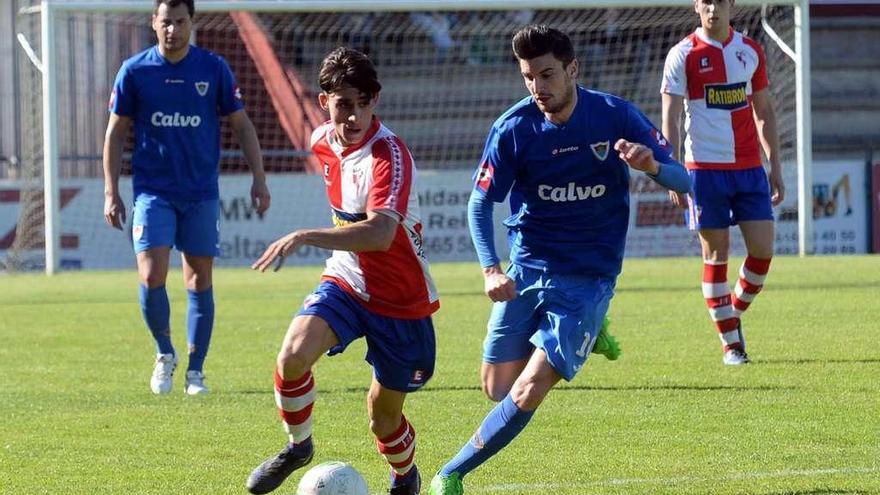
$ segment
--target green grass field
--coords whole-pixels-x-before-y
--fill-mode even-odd
[[[577,379],[553,392],[523,434],[504,451],[466,479],[467,494],[809,494],[880,493],[880,257],[775,258],[766,289],[745,316],[744,325],[754,365],[732,369],[722,366],[718,339],[710,324],[699,289],[700,259],[627,259],[610,313],[625,354],[614,363],[594,354]],[[272,401],[273,360],[292,313],[316,284],[320,268],[308,267],[262,275],[245,270],[221,270],[215,275],[216,327],[206,370],[212,394],[196,398],[183,396],[180,372],[171,395],[154,397],[147,387],[154,349],[137,307],[136,272],[67,273],[50,278],[40,275],[0,275],[0,494],[242,494],[249,470],[287,441]],[[491,406],[479,390],[480,348],[489,307],[476,265],[434,265],[443,305],[435,320],[438,336],[438,360],[434,380],[407,401],[407,413],[418,431],[417,459],[426,481],[467,439]],[[341,356],[321,360],[315,370],[318,392],[315,414],[316,461],[349,460],[364,474],[374,494],[386,491],[387,471],[369,432],[364,400],[371,370],[363,361],[364,345],[359,341]],[[169,275],[175,345],[185,353],[185,299],[179,271]],[[295,474],[277,493],[293,494],[300,475]]]

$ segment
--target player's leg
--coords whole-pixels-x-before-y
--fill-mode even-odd
[[[370,427],[376,439],[377,448],[391,467],[391,495],[417,495],[420,489],[421,479],[415,463],[416,431],[403,414],[403,409],[406,393],[383,387],[374,376],[367,398],[368,411],[370,419]]]
[[[444,465],[432,480],[429,494],[434,495],[459,495],[463,493],[463,477],[487,461],[505,447],[525,429],[537,408],[555,384],[562,378],[548,362],[546,353],[541,349],[536,349],[532,354],[521,374],[514,383],[510,391],[486,416],[472,437],[448,463]]]
[[[507,275],[515,282],[518,292],[517,297],[511,301],[499,302],[493,304],[487,327],[487,332],[483,345],[483,362],[481,368],[481,378],[482,388],[487,397],[494,402],[499,402],[507,396],[516,380],[525,368],[534,349],[529,340],[538,324],[540,317],[536,312],[537,302],[536,298],[540,288],[530,289],[540,278],[539,274],[512,264],[507,268]]]
[[[535,284],[525,291],[535,290],[537,302],[543,310],[537,328],[529,340],[535,348],[524,369],[514,382],[508,395],[487,415],[470,441],[464,445],[457,455],[441,469],[432,481],[431,495],[457,495],[463,493],[462,478],[493,456],[512,441],[526,426],[536,410],[556,383],[562,379],[571,380],[584,364],[599,333],[613,293],[614,278],[554,277],[543,288]]]
[[[739,276],[733,297],[733,304],[736,314],[740,315],[746,311],[763,288],[771,263],[774,250],[774,244],[775,234],[773,221],[767,220],[758,220],[756,221],[743,221],[739,223],[747,250],[747,256],[739,270]]]
[[[363,307],[348,294],[331,282],[323,282],[313,293],[306,297],[300,310],[289,327],[278,355],[274,375],[276,404],[289,438],[289,444],[277,454],[269,458],[254,470],[247,481],[246,486],[251,493],[258,494],[268,493],[278,487],[295,470],[309,463],[313,455],[312,428],[312,411],[316,397],[315,380],[311,372],[312,365],[325,353],[331,355],[342,352],[353,341],[363,335]]]
[[[525,368],[528,362],[528,357],[521,359],[512,361],[492,363],[483,361],[481,368],[481,374],[482,388],[486,396],[494,402],[499,402],[507,396],[516,380]]]
[[[693,181],[693,191],[689,196],[688,223],[691,228],[698,230],[701,245],[703,262],[702,291],[706,306],[720,339],[726,364],[740,364],[747,361],[739,327],[740,322],[733,308],[728,278],[729,228],[732,224],[731,211],[731,201],[736,192],[730,179],[730,171],[693,170],[689,172]]]
[[[203,365],[210,346],[214,323],[214,302],[212,276],[214,257],[219,254],[219,199],[200,201],[174,203],[178,214],[178,227],[175,239],[175,245],[182,253],[182,261],[184,280],[188,295],[187,328],[189,361],[186,375],[185,392],[191,396],[209,392],[204,383]]]
[[[316,396],[315,383],[311,368],[321,355],[338,343],[338,339],[326,321],[319,316],[307,315],[298,315],[290,324],[277,359],[274,377],[276,405],[289,438],[289,444],[277,454],[267,459],[253,471],[247,481],[246,487],[253,494],[269,493],[281,485],[293,471],[308,464],[312,459],[314,450],[312,440],[312,410]]]
[[[373,366],[374,374],[368,398],[368,407],[371,429],[375,436],[378,450],[390,465],[390,495],[418,495],[421,484],[420,474],[415,462],[416,442],[416,430],[403,414],[402,410],[406,394],[415,392],[422,388],[433,375],[436,352],[435,334],[431,318],[404,320],[367,313],[364,317],[368,349],[366,360]]]
[[[165,394],[171,391],[173,375],[178,359],[170,338],[170,305],[165,286],[169,266],[170,248],[173,244],[176,225],[176,218],[173,210],[167,202],[153,195],[140,194],[136,197],[132,215],[132,240],[136,255],[139,278],[139,299],[143,317],[156,343],[157,350],[156,359],[150,382],[152,393]]]
[[[773,257],[775,234],[769,185],[766,173],[762,166],[735,172],[738,192],[733,201],[733,216],[740,226],[748,253],[744,262],[739,271],[739,277],[733,298],[733,306],[738,316],[746,310],[763,287]]]

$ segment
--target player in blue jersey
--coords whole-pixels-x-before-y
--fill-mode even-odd
[[[105,137],[103,159],[105,186],[104,217],[108,224],[121,230],[125,222],[126,210],[118,190],[122,152],[130,126],[134,124],[134,145],[132,160],[134,203],[132,215],[132,234],[140,281],[140,304],[145,321],[157,344],[158,352],[150,384],[155,394],[167,394],[172,386],[172,378],[178,359],[170,338],[170,307],[165,287],[171,246],[181,251],[184,278],[189,300],[187,321],[189,353],[185,392],[191,395],[206,393],[203,368],[213,329],[214,305],[212,286],[213,258],[219,254],[219,189],[220,117],[226,117],[238,139],[253,176],[251,194],[257,214],[262,215],[269,207],[270,201],[257,134],[244,109],[239,90],[229,67],[221,57],[189,44],[194,12],[194,0],[156,0],[151,25],[158,38],[158,44],[126,60],[118,72],[109,104],[110,117]]]
[[[690,189],[690,180],[682,165],[672,159],[664,138],[639,110],[621,98],[582,88],[576,84],[579,68],[570,39],[564,33],[546,26],[529,25],[513,37],[513,47],[529,95],[501,115],[489,133],[468,206],[471,233],[484,274],[485,292],[494,303],[485,340],[482,373],[483,390],[499,404],[487,415],[474,435],[431,481],[431,495],[458,495],[463,493],[462,478],[505,447],[524,429],[539,405],[559,380],[572,380],[588,358],[607,311],[621,267],[629,216],[629,168],[643,172],[663,186],[683,193]],[[509,230],[510,266],[503,272],[494,248],[492,218],[493,203],[503,201],[510,194],[511,216],[504,221]]]

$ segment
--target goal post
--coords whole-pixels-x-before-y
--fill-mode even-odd
[[[587,12],[644,11],[643,23],[654,25],[662,21],[651,14],[655,11],[678,8],[685,14],[692,3],[686,0],[632,0],[625,2],[610,0],[549,0],[536,6],[534,1],[508,0],[196,0],[197,15],[210,13],[247,12],[266,16],[265,24],[276,30],[276,40],[288,36],[316,36],[315,40],[305,39],[304,43],[319,46],[325,37],[351,40],[351,36],[318,29],[303,33],[285,25],[284,15],[298,16],[297,21],[308,22],[311,14],[337,15],[367,13],[377,16],[384,14],[407,14],[415,23],[419,14],[434,13],[536,11],[564,23],[571,17]],[[152,0],[41,0],[38,4],[22,11],[21,15],[39,15],[42,82],[42,121],[45,251],[45,270],[49,275],[59,270],[61,238],[60,212],[61,196],[59,172],[60,148],[59,124],[64,103],[59,101],[59,70],[71,70],[70,64],[61,64],[57,50],[56,27],[60,20],[75,15],[149,15],[153,8]],[[783,73],[786,80],[771,79],[773,84],[793,87],[791,101],[775,101],[793,107],[794,130],[790,132],[788,163],[796,162],[798,252],[802,256],[812,253],[812,219],[809,20],[808,0],[782,0],[771,2],[738,0],[735,13],[744,8],[750,12],[750,22],[775,27],[758,13],[762,4],[788,9],[782,16],[792,26],[781,36],[768,35],[772,42],[793,43],[794,49],[780,50],[794,53],[792,74]],[[645,105],[628,92],[651,86],[655,88],[647,104],[659,107],[659,74],[642,74],[631,68],[620,76],[602,74],[603,58],[590,71],[608,83],[594,86],[591,80],[584,81],[586,86],[618,94],[637,103],[641,108]],[[478,69],[498,57],[475,30],[467,39],[469,53],[459,54],[465,64],[475,65],[473,78],[461,84],[466,85],[482,77]],[[639,51],[638,46],[625,46],[632,65],[643,63],[648,56],[653,67],[661,66],[664,53]],[[383,39],[415,37],[431,39],[431,33],[415,33],[412,25],[406,25],[397,34],[392,25],[382,32]],[[452,149],[463,146],[455,142],[457,134],[451,132],[442,140],[425,146],[428,155],[445,146]],[[432,167],[445,168],[454,161],[460,167],[473,168],[475,161],[453,153],[453,158],[437,160]],[[484,109],[471,128],[486,130],[491,122],[490,112]],[[643,76],[652,78],[649,84],[614,87],[618,80],[637,79]],[[691,7],[690,18],[682,22],[690,31],[699,23]],[[595,55],[611,56],[610,48],[591,44]],[[473,106],[481,102],[454,101],[449,103],[437,102],[438,106],[448,105]],[[521,85],[513,73],[505,73],[498,78]],[[669,36],[688,33],[677,27],[664,32]],[[424,128],[431,127],[431,114],[426,114],[423,119]],[[406,63],[403,55],[397,60],[389,60],[389,65]],[[513,23],[493,32],[512,32]],[[287,74],[294,79],[297,63],[293,63]],[[646,41],[637,37],[625,42],[635,45]],[[606,35],[599,31],[595,39],[605,39]],[[659,115],[649,115],[659,126]],[[401,133],[406,140],[408,130],[402,127]],[[505,105],[512,104],[516,99],[507,98]],[[396,67],[397,72],[404,73],[406,68]],[[307,60],[302,66],[312,69]],[[466,90],[458,98],[468,97]],[[309,109],[302,109],[304,115],[309,114]],[[576,42],[576,53],[582,49]],[[319,22],[331,22],[323,17]],[[423,102],[427,107],[435,103]],[[103,108],[102,102],[93,103]]]

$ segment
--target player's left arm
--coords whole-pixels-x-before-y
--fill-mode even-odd
[[[252,269],[264,271],[275,261],[279,261],[275,271],[281,268],[284,258],[301,246],[308,245],[326,249],[356,252],[387,251],[391,246],[395,237],[400,219],[395,212],[387,210],[368,211],[366,220],[334,228],[301,229],[291,232],[272,243],[257,261],[253,263]]]
[[[644,172],[652,179],[665,188],[681,193],[688,193],[692,187],[691,179],[682,165],[672,157],[670,143],[636,107],[631,104],[626,104],[624,116],[625,120],[623,136],[615,142],[614,147],[622,161],[632,168]]]
[[[779,141],[775,113],[769,89],[765,88],[755,92],[752,96],[753,112],[759,138],[770,165],[769,181],[771,189],[771,199],[774,206],[779,204],[784,200],[785,190],[779,158]]]
[[[243,108],[228,115],[228,119],[242,149],[245,159],[249,166],[253,177],[251,192],[251,198],[256,209],[257,214],[261,215],[267,211],[270,205],[271,197],[266,183],[266,179],[259,140],[254,125]]]

